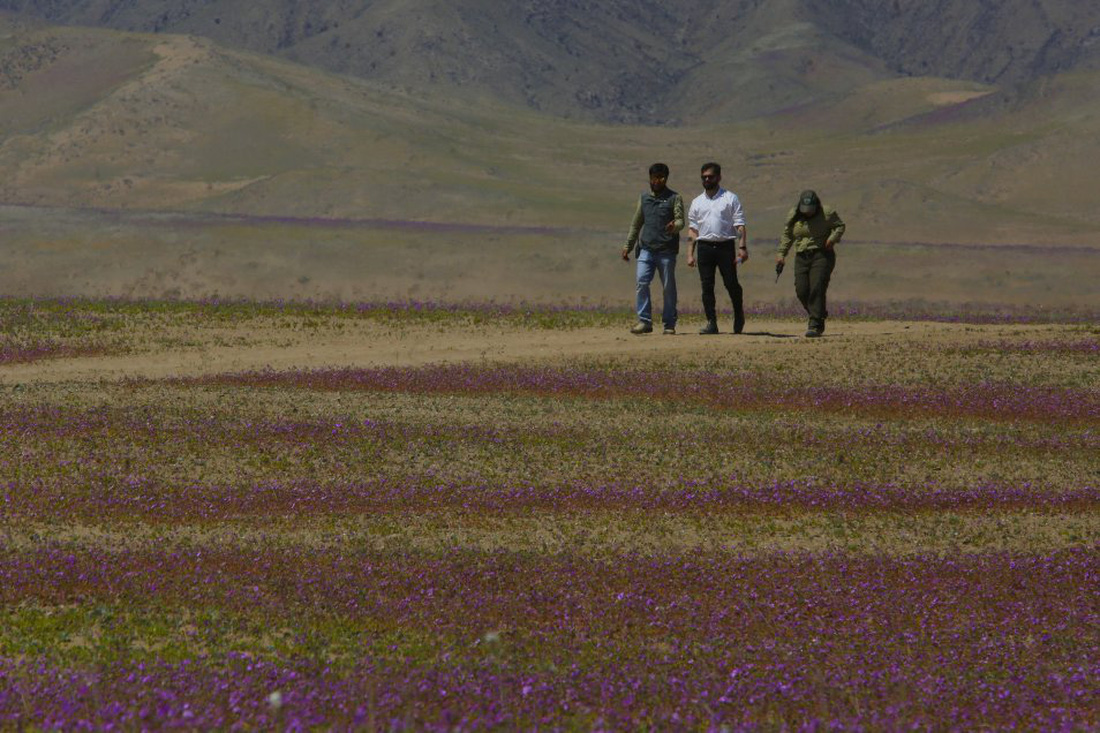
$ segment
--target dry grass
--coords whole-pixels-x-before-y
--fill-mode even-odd
[[[1094,722],[1078,676],[1094,646],[1094,605],[1088,590],[1100,537],[1095,328],[1069,324],[975,324],[837,319],[823,340],[799,339],[797,320],[759,319],[757,336],[633,338],[626,315],[603,311],[524,311],[185,304],[7,303],[0,374],[0,635],[0,673],[18,693],[0,713],[34,728],[62,718],[134,720],[154,696],[167,715],[217,728],[242,720],[271,728],[275,716],[363,727],[375,707],[415,728],[489,708],[511,720],[550,721],[578,731],[611,719],[638,728],[637,689],[656,710],[645,720],[746,720],[783,728],[823,719],[930,724],[965,720]],[[727,696],[720,710],[700,711],[693,698]],[[74,709],[66,692],[79,683],[90,695]]]

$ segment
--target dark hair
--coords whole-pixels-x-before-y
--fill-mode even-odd
[[[654,163],[649,168],[649,176],[655,176],[668,177],[669,173],[669,169],[667,165],[663,163]]]
[[[716,175],[721,176],[721,165],[715,162],[707,162],[701,167],[700,172],[708,170],[712,170]]]

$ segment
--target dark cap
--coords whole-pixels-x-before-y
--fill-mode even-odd
[[[805,214],[811,214],[819,207],[820,201],[816,193],[812,190],[805,190],[800,195],[798,208],[800,213]]]

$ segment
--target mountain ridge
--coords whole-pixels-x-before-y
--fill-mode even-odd
[[[872,81],[907,76],[934,76],[1011,87],[1057,72],[1100,69],[1100,5],[1061,0],[1009,0],[995,4],[955,0],[769,0],[708,0],[704,2],[641,0],[523,0],[502,5],[484,0],[372,0],[356,3],[340,0],[304,4],[291,0],[155,0],[138,4],[122,0],[0,0],[0,8],[57,23],[142,32],[198,35],[226,46],[259,52],[409,90],[492,99],[566,118],[632,124],[690,124],[699,120],[737,121],[775,112],[805,98],[817,99],[845,92]]]
[[[609,125],[565,120],[490,99],[418,94],[264,55],[239,51],[199,37],[48,26],[12,25],[0,41],[0,204],[421,221],[578,229],[615,228],[622,202],[636,196],[638,174],[656,157],[674,166],[674,185],[689,193],[692,168],[711,158],[723,162],[731,185],[742,190],[773,231],[794,193],[812,182],[850,210],[860,211],[865,236],[898,241],[1094,241],[1098,217],[1090,193],[1100,97],[1094,71],[1061,74],[1006,94],[996,86],[927,77],[881,79],[832,97],[799,99],[786,110],[736,124],[698,119],[679,127]]]
[[[723,163],[726,185],[741,196],[748,218],[753,257],[742,274],[753,299],[787,298],[789,289],[776,287],[767,260],[793,200],[802,188],[813,187],[843,214],[850,227],[837,297],[882,300],[937,297],[953,302],[986,301],[1064,306],[1093,296],[1100,217],[1093,195],[1100,122],[1100,74],[1080,69],[1012,87],[931,77],[878,77],[826,95],[793,93],[780,110],[732,123],[715,116],[689,116],[677,127],[567,120],[494,97],[411,90],[221,45],[198,35],[146,34],[18,21],[0,16],[0,227],[7,258],[0,291],[10,294],[353,299],[482,300],[601,303],[633,290],[632,269],[616,256],[650,163],[660,159],[672,166],[671,186],[689,198],[698,192],[697,166],[707,159]],[[782,47],[801,44],[806,27],[760,41],[782,70],[794,69]],[[683,298],[694,300],[695,279],[685,278]],[[753,83],[780,83],[765,68]],[[832,67],[817,59],[811,77]]]

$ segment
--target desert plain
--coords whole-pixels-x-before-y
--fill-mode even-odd
[[[1086,728],[1096,725],[1098,454],[1097,328],[1078,313],[972,313],[964,318],[901,309],[833,317],[823,339],[805,339],[795,312],[751,311],[745,334],[631,336],[626,309],[403,303],[354,304],[8,299],[3,304],[0,566],[3,600],[0,715],[11,726],[96,727],[603,728],[991,727]]]
[[[615,79],[577,98],[595,66],[578,55],[560,70],[533,57],[527,72],[555,84],[494,97],[489,76],[459,93],[417,83],[464,81],[442,52],[468,49],[475,30],[517,22],[536,37],[555,28],[544,12],[471,13],[428,2],[409,38],[389,23],[406,16],[382,2],[354,18],[300,16],[304,45],[270,56],[197,35],[82,28],[0,14],[0,709],[0,729],[713,730],[1088,730],[1100,727],[1100,373],[1100,245],[1095,190],[1097,72],[1087,65],[1010,84],[896,73],[809,23],[790,25],[764,5],[741,44],[717,37],[709,69],[684,38],[675,61],[704,82],[607,120]],[[681,261],[678,333],[631,336],[634,266],[617,258],[631,213],[655,159],[672,166],[671,187],[694,197],[700,163],[717,159],[747,209],[751,258],[739,269],[749,313],[745,333],[700,336],[699,277]],[[824,338],[807,339],[788,270],[776,283],[773,254],[787,210],[811,186],[846,219]],[[668,50],[607,4],[603,34],[551,34],[574,49]],[[324,33],[368,33],[357,59],[390,69],[387,84],[330,69],[347,56]],[[161,20],[222,37],[253,26],[211,5]],[[510,69],[501,44],[466,68]],[[1013,5],[1039,35],[1052,12]],[[329,71],[289,61],[290,53],[329,57]],[[1069,39],[1091,49],[1084,9]],[[126,25],[145,8],[133,3],[111,19]],[[734,68],[741,93],[716,95]]]

